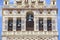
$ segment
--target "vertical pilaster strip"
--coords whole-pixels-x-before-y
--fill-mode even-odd
[[[24,28],[26,32],[26,16],[24,19]]]
[[[56,27],[55,25],[56,29],[55,31],[58,31],[57,28],[58,30],[57,26],[58,28],[57,23],[57,16],[55,19],[55,23]]]
[[[47,17],[44,17],[43,20],[43,27],[44,31],[47,31]]]
[[[29,8],[31,8],[31,4],[32,0],[28,0]]]
[[[52,31],[57,31],[57,19],[58,18],[54,17],[52,19]]]
[[[3,17],[2,16],[3,21],[2,22],[2,31],[4,31],[4,25],[5,27],[4,21],[5,21]]]
[[[5,31],[5,17],[3,17],[2,29],[2,31]]]
[[[44,3],[42,4],[46,5],[45,1],[46,2],[45,0],[44,1]]]
[[[24,17],[21,17],[21,31],[25,31],[24,24],[24,19],[25,21]]]
[[[6,30],[8,31],[8,16],[6,19],[6,27],[7,29]]]
[[[4,23],[5,26],[3,26],[4,28],[3,27],[4,31],[8,31],[8,17],[4,17],[5,22]]]
[[[24,16],[23,21],[23,23],[24,29],[22,30],[26,31],[26,18]]]
[[[34,31],[36,31],[36,18],[34,16]]]
[[[16,31],[16,19],[18,18],[14,17],[13,18],[13,31]]]
[[[38,4],[38,1],[36,0],[36,4],[35,2],[37,8]]]
[[[24,7],[24,2],[25,0],[24,1],[22,0],[22,4]]]
[[[38,25],[39,21],[37,20],[40,20],[36,17],[34,21],[36,23],[34,24],[35,26],[34,25],[35,29],[34,27],[35,31],[39,31],[39,23]]]
[[[52,21],[52,31],[55,31],[55,18],[53,16]]]

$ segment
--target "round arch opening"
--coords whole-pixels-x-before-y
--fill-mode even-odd
[[[26,30],[29,31],[33,31],[34,29],[34,13],[31,11],[30,11],[26,13]]]

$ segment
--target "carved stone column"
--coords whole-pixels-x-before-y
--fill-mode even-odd
[[[8,18],[7,17],[3,17],[3,26],[2,24],[3,28],[2,30],[4,31],[8,31]]]
[[[33,1],[29,0],[28,0],[29,8],[31,8],[31,2]]]
[[[24,2],[25,0],[24,1],[22,0],[22,4],[24,7]]]
[[[57,26],[58,28],[57,24],[58,20],[57,22],[57,16],[55,19],[55,23],[56,27],[55,25],[56,29],[55,27],[56,30],[54,31],[58,31],[58,30]]]
[[[36,0],[36,4],[35,2],[36,8],[38,5],[38,1]]]
[[[34,31],[39,31],[39,29],[38,18],[36,16],[34,19]]]
[[[16,31],[16,19],[18,18],[14,17],[13,18],[13,31]]]
[[[26,29],[26,22],[25,17],[21,17],[21,31],[25,31]]]
[[[57,31],[57,19],[58,18],[54,17],[52,19],[52,31]]]
[[[44,31],[47,31],[47,17],[44,17],[43,20],[43,27]]]

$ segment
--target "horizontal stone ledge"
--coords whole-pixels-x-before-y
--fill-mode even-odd
[[[28,37],[30,38],[31,37],[40,37],[38,38],[45,37],[58,37],[58,35],[2,35],[2,37],[25,37],[23,38]]]
[[[36,10],[34,9],[41,10],[59,10],[56,8],[3,8],[3,10],[23,10],[21,9],[28,10]]]
[[[8,32],[4,32],[6,31],[2,32],[2,35],[58,35],[58,32],[47,32],[35,31],[20,31],[14,32],[16,31]]]

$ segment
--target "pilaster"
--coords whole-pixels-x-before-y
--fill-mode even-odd
[[[47,31],[47,17],[44,17],[43,20],[43,27],[44,31]]]
[[[26,22],[25,17],[21,17],[21,31],[25,31],[26,29]]]
[[[2,27],[3,25],[2,30],[4,31],[8,31],[8,18],[7,17],[3,17],[3,23]]]
[[[39,28],[38,19],[39,21],[38,17],[35,17],[34,20],[34,31],[39,31]]]
[[[13,18],[13,31],[16,31],[16,19],[18,18],[14,17]]]
[[[52,31],[57,31],[57,19],[58,18],[54,17],[52,19]]]
[[[24,1],[22,0],[22,4],[24,7],[24,2],[25,0]]]

